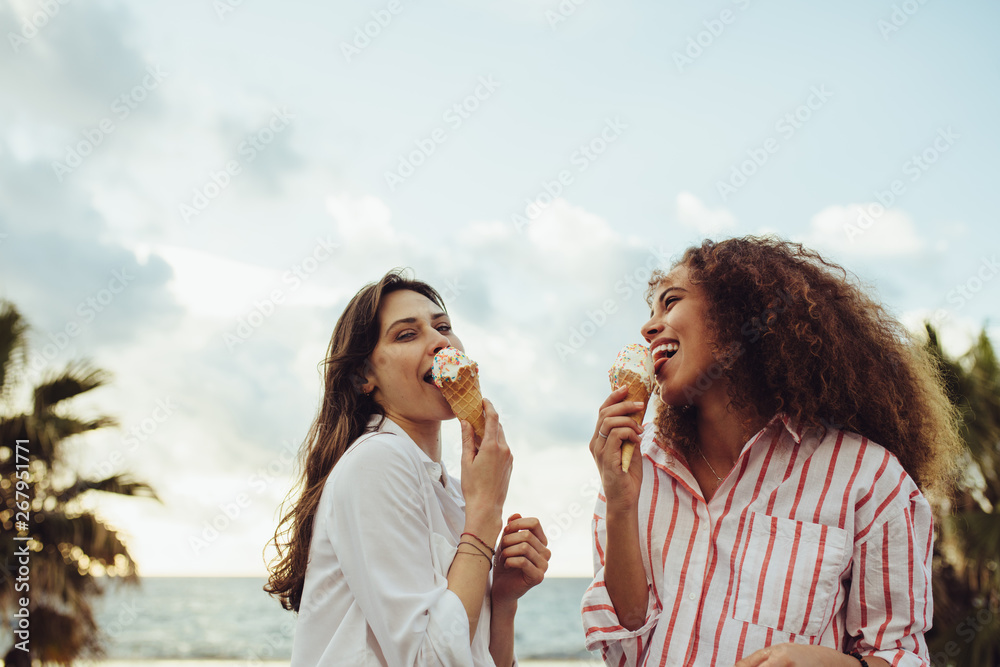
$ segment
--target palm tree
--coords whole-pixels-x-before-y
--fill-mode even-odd
[[[0,610],[13,627],[26,600],[30,637],[26,653],[15,644],[4,658],[6,665],[30,666],[33,662],[70,665],[79,657],[102,654],[102,642],[91,604],[103,592],[106,582],[113,579],[137,583],[136,565],[118,534],[80,503],[81,497],[91,491],[157,498],[149,485],[118,474],[102,479],[83,479],[63,461],[64,443],[70,438],[115,425],[114,420],[103,415],[89,420],[78,417],[68,408],[74,398],[107,384],[108,374],[83,362],[72,363],[60,372],[48,374],[31,392],[29,412],[15,406],[23,388],[28,326],[16,308],[7,302],[0,302],[0,522],[3,528],[0,557],[7,566],[0,572]],[[30,564],[26,582],[21,568],[22,559]]]
[[[992,667],[1000,664],[1000,364],[984,329],[970,351],[956,360],[944,354],[935,330],[927,324],[928,346],[944,368],[950,399],[962,412],[962,434],[968,449],[963,467],[966,472],[950,502],[950,511],[938,517],[939,534],[934,553],[934,627],[928,637],[934,665],[962,667]]]

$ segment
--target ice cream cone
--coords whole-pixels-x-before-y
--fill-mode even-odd
[[[457,418],[471,422],[477,436],[482,440],[485,432],[485,416],[483,408],[483,399],[480,388],[478,374],[472,367],[464,367],[459,370],[458,375],[453,381],[443,383],[441,391]]]
[[[640,402],[644,407],[630,416],[642,428],[645,411],[645,407],[652,391],[653,382],[652,364],[648,348],[639,344],[629,344],[623,347],[609,371],[609,377],[613,390],[623,386],[628,387],[628,393],[623,400]],[[632,458],[635,446],[634,442],[629,441],[622,444],[622,471],[628,472],[630,462]]]
[[[651,394],[645,382],[638,374],[628,370],[622,370],[619,374],[619,380],[622,386],[628,386],[628,393],[623,400],[640,402],[645,406]],[[630,441],[623,444],[622,449],[622,468],[624,472],[628,472],[629,466],[636,445]],[[645,410],[643,409],[630,415],[641,428]]]

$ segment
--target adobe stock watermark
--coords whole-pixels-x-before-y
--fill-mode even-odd
[[[146,442],[176,411],[177,407],[170,395],[162,398],[157,398],[154,407],[147,416],[131,426],[126,434],[120,441],[121,447],[112,452],[103,460],[93,466],[90,477],[99,479],[109,477],[120,469],[125,460],[125,454],[132,453],[139,447],[140,443]]]
[[[892,5],[892,11],[887,19],[878,19],[876,25],[884,41],[888,41],[893,34],[897,32],[905,26],[913,16],[917,14],[923,6],[927,4],[928,0],[905,0],[901,3]]]
[[[780,150],[783,141],[788,141],[826,104],[833,95],[824,84],[810,87],[810,93],[804,102],[782,116],[775,122],[774,127],[781,139],[771,136],[764,140],[760,146],[746,150],[747,159],[732,165],[728,179],[716,181],[716,189],[724,203],[740,189]]]
[[[436,127],[424,137],[414,140],[414,149],[405,154],[399,154],[397,166],[394,170],[384,171],[384,180],[392,193],[421,167],[449,137],[449,130],[441,127]],[[501,84],[490,75],[479,76],[478,84],[473,91],[444,111],[441,120],[454,132],[463,126],[480,107],[484,102],[492,97]]]
[[[63,6],[68,5],[71,0],[42,0],[38,10],[22,20],[20,33],[8,32],[8,39],[15,54],[18,54],[21,48],[40,33],[60,12]]]
[[[360,25],[355,27],[351,41],[341,41],[339,47],[347,63],[351,63],[354,58],[359,55],[372,44],[403,10],[404,6],[400,0],[389,0],[385,8],[370,11],[371,19]]]
[[[159,86],[168,74],[160,69],[159,65],[150,65],[146,70],[146,74],[138,84],[115,98],[110,105],[110,110],[114,117],[104,117],[95,126],[82,130],[82,140],[65,147],[63,161],[53,161],[51,165],[59,182],[82,165],[85,159],[89,156],[119,127],[116,123],[124,122]]]
[[[557,29],[558,25],[568,20],[577,10],[581,6],[587,2],[587,0],[561,0],[555,9],[546,10],[544,15],[550,27],[554,31]]]
[[[271,665],[274,661],[286,656],[295,632],[296,624],[296,616],[285,614],[283,620],[278,629],[256,638],[255,645],[247,648],[245,653],[245,657],[239,664],[243,667],[248,667],[266,664]],[[302,604],[298,613],[298,618],[304,618],[310,611]],[[316,603],[317,607],[322,606]]]
[[[456,301],[467,288],[462,282],[460,278],[447,279],[442,289],[437,290],[445,305]]]
[[[770,330],[775,317],[786,311],[793,302],[792,295],[780,289],[759,316],[755,316],[744,322],[741,326],[740,334],[751,345],[759,341]],[[705,370],[700,372],[693,386],[685,386],[684,391],[686,400],[691,401],[707,392],[717,380],[723,376],[726,368],[747,351],[747,346],[742,339],[733,342],[726,351],[722,360],[715,361]]]
[[[658,268],[666,268],[669,263],[669,254],[662,246],[656,248],[649,246],[650,253],[645,263],[626,273],[615,283],[614,290],[622,298],[606,299],[593,310],[587,310],[584,319],[570,329],[568,339],[555,343],[555,349],[561,361],[573,355],[583,347],[610,320],[611,316],[618,312],[620,300],[629,300],[636,291],[641,292],[645,290],[652,272]]]
[[[184,223],[190,224],[192,218],[199,216],[232,182],[234,178],[242,173],[243,167],[252,163],[274,141],[276,136],[287,129],[295,115],[284,107],[279,108],[275,107],[265,127],[246,136],[237,146],[237,154],[240,159],[230,159],[219,170],[210,170],[208,180],[200,187],[193,188],[191,202],[179,202],[178,211]]]
[[[1000,273],[1000,262],[998,262],[996,253],[988,257],[984,256],[978,266],[969,277],[955,285],[946,295],[946,301],[954,306],[953,312],[943,307],[936,309],[930,319],[933,324],[940,326],[952,317],[953,313],[962,309],[976,298],[980,291]]]
[[[117,638],[121,635],[138,620],[141,612],[146,611],[138,607],[134,599],[130,602],[122,602],[119,606],[118,613],[108,622],[102,622],[100,626],[100,633],[109,639],[113,640]]]
[[[260,468],[248,477],[245,484],[248,489],[237,494],[231,500],[217,505],[218,510],[210,519],[203,521],[199,534],[190,536],[188,542],[192,551],[197,555],[212,544],[234,523],[243,515],[244,511],[253,504],[254,499],[266,491],[270,485],[277,481],[277,477],[291,471],[294,465],[299,444],[294,441],[288,441],[283,444],[279,454],[266,465]]]
[[[550,545],[554,545],[566,535],[581,517],[586,517],[589,521],[592,517],[594,500],[602,490],[600,479],[595,477],[590,479],[580,486],[578,494],[579,498],[566,506],[565,510],[549,517],[548,526],[545,531]]]
[[[689,37],[683,52],[674,50],[672,56],[679,73],[683,73],[685,69],[689,67],[707,51],[726,30],[728,26],[732,25],[737,19],[739,14],[731,9],[725,8],[717,16],[703,21],[704,29]],[[737,6],[740,11],[746,11],[751,4],[751,0],[733,0],[733,4]]]
[[[984,606],[964,618],[955,628],[956,633],[964,642],[965,647],[972,643],[978,634],[984,630],[989,631],[992,625],[997,610]],[[930,656],[932,667],[945,667],[956,663],[955,658],[963,652],[964,646],[953,640],[946,643],[942,650]]]
[[[629,126],[619,116],[605,119],[603,128],[592,138],[580,144],[571,155],[569,160],[571,168],[562,169],[551,179],[543,180],[539,188],[533,195],[526,197],[524,209],[511,215],[511,221],[519,233],[540,216],[565,190],[575,182],[574,167],[577,174],[583,173],[608,150],[611,144],[615,143]]]
[[[31,523],[31,503],[35,495],[30,471],[30,441],[26,439],[16,439],[13,454],[15,472],[14,497],[14,528],[18,532],[9,539],[21,544],[11,553],[17,560],[16,569],[9,568],[8,581],[13,580],[13,592],[22,593],[21,597],[11,599],[17,611],[11,611],[10,625],[14,640],[14,648],[30,654],[31,624],[31,614],[29,593],[31,582],[31,550],[28,545],[32,540],[30,527]]]
[[[30,368],[35,371],[40,371],[63,350],[83,331],[83,326],[92,323],[99,314],[104,312],[135,278],[127,268],[123,267],[119,270],[113,270],[106,286],[98,290],[78,303],[75,311],[82,321],[70,320],[59,330],[47,334],[49,341],[31,355]]]
[[[856,223],[844,223],[844,231],[849,241],[854,242],[857,237],[862,235],[902,196],[907,192],[908,184],[902,178],[896,178],[884,189],[878,189],[872,194],[877,201],[868,203],[859,211]],[[909,183],[916,183],[955,143],[961,136],[954,132],[950,125],[946,128],[938,128],[937,134],[931,144],[918,153],[914,153],[901,166],[902,175],[908,177]]]
[[[233,13],[238,8],[244,4],[244,0],[213,0],[213,8],[220,22],[225,20],[229,14]]]
[[[334,253],[340,246],[332,241],[329,234],[326,238],[317,237],[315,245],[307,256],[295,263],[282,274],[282,284],[288,287],[275,287],[264,297],[254,301],[254,305],[246,315],[239,317],[234,330],[223,333],[223,341],[231,352],[239,345],[247,341],[279,308],[285,301],[286,297],[300,288],[320,267],[324,263],[333,257]]]

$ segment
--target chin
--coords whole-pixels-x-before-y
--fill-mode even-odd
[[[692,396],[687,395],[693,391],[697,394],[696,390],[685,391],[686,387],[678,391],[666,386],[661,382],[658,387],[658,396],[662,404],[677,408],[688,406],[693,404]]]

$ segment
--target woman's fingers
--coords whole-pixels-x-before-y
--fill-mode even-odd
[[[602,422],[601,427],[606,430],[602,431],[606,437],[599,437],[591,443],[591,451],[598,464],[607,456],[619,449],[622,443],[629,442],[639,445],[642,439],[642,430],[631,417],[622,416],[607,419]]]
[[[643,410],[644,406],[643,402],[633,401],[623,401],[605,408],[599,412],[599,416],[603,419],[617,416],[626,415],[630,417]]]
[[[499,419],[498,414],[490,401],[484,398],[483,404],[486,422],[484,432],[483,441],[484,445],[488,441],[494,441],[498,438],[499,428]]]
[[[534,568],[541,576],[547,570],[551,552],[539,542],[533,534],[527,531],[522,531],[516,534],[504,536],[499,553],[504,566],[520,569]],[[507,540],[511,537],[517,537],[517,540]]]
[[[605,400],[600,407],[600,411],[615,404],[620,403],[627,394],[627,387],[622,386],[613,390]]]
[[[536,549],[526,542],[523,542],[504,549],[501,553],[501,559],[505,566],[514,567],[519,563],[523,566],[533,566],[543,573],[547,570],[550,554],[546,548],[541,552]]]
[[[540,583],[544,580],[545,569],[539,567],[529,560],[523,557],[518,556],[510,559],[505,562],[505,567],[521,571],[525,581],[530,587],[534,586]]]
[[[757,651],[739,661],[734,667],[759,667],[765,663],[770,657],[770,648],[766,648]]]
[[[548,541],[545,537],[542,527],[538,520],[533,517],[529,519],[520,519],[517,523],[528,524],[532,527],[521,528],[512,530],[510,522],[504,530],[500,540],[500,548],[504,549],[509,546],[526,542],[530,544],[540,553],[546,554],[551,554],[547,547]],[[534,522],[533,526],[528,522]]]
[[[547,546],[547,538],[539,520],[535,517],[522,518],[520,514],[513,514],[508,520],[507,525],[504,530],[505,537],[509,534],[515,534],[519,531],[529,531],[538,541],[543,546]]]
[[[461,429],[462,441],[462,465],[465,467],[471,464],[477,450],[474,430],[469,422],[465,420],[459,420]]]
[[[610,433],[610,429],[621,426],[630,427],[637,435],[641,436],[643,428],[634,420],[634,415],[642,409],[642,402],[623,402],[605,409],[600,412],[594,437],[602,439]]]

